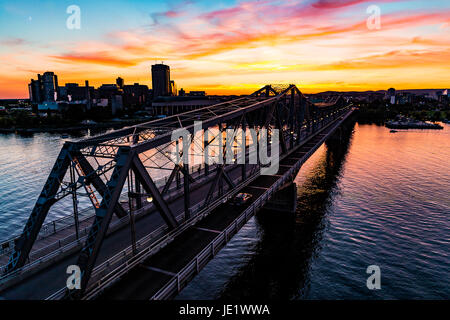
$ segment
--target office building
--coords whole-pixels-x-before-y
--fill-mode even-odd
[[[121,91],[119,87],[115,84],[102,84],[97,90],[98,99],[99,98],[103,98],[110,99],[115,95],[120,95],[121,93]]]
[[[52,72],[46,72],[42,75],[38,74],[38,80],[31,79],[31,83],[29,85],[29,93],[31,102],[37,104],[46,101],[46,102],[55,101],[58,99],[58,79],[56,75]]]
[[[161,96],[171,96],[170,70],[169,66],[162,64],[156,64],[152,66],[151,70],[152,74],[152,79],[153,97],[155,98]]]
[[[42,102],[41,95],[40,85],[40,81],[38,80],[31,79],[31,81],[29,85],[28,84],[29,89],[29,93],[30,101],[32,104],[37,104],[41,102]]]
[[[135,83],[132,85],[124,85],[123,88],[123,104],[127,107],[140,107],[146,104],[147,104],[149,95],[149,90],[148,86],[144,85],[140,85],[139,83]]]
[[[121,89],[123,89],[124,85],[124,79],[120,77],[119,76],[116,80],[116,82],[117,86]]]
[[[45,72],[41,78],[43,91],[43,101],[56,101],[57,99],[57,94],[56,88],[58,88],[58,80],[56,75],[52,72]]]
[[[178,92],[177,93],[177,88],[176,84],[174,80],[171,80],[170,83],[170,95],[173,96],[177,96]]]

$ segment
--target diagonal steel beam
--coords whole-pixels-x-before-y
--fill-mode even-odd
[[[280,105],[278,105],[275,110],[276,116],[277,126],[279,130],[279,135],[282,151],[282,152],[284,155],[287,151],[287,147],[284,134],[283,127],[281,119]]]
[[[78,151],[73,154],[77,159],[85,175],[88,176],[88,182],[91,182],[102,197],[104,196],[107,187],[101,178],[96,174],[94,169],[85,157],[81,154],[82,153]],[[120,203],[116,203],[115,212],[118,218],[126,217],[127,212]]]
[[[127,178],[130,167],[135,154],[131,151],[129,147],[120,147],[116,156],[116,165],[112,174],[106,185],[107,187],[99,208],[96,209],[96,214],[91,228],[83,248],[78,258],[77,263],[81,271],[81,289],[77,290],[67,291],[66,298],[79,298],[87,288],[88,283],[102,244],[109,226],[115,206],[118,201],[125,182]]]
[[[222,168],[222,171],[223,177],[231,189],[233,189],[235,186],[234,182],[231,179],[226,171]]]
[[[172,171],[167,182],[164,187],[161,193],[163,196],[169,190],[170,186],[172,183],[174,179],[179,171],[179,165],[175,165],[175,166]]]
[[[276,109],[277,102],[275,102],[271,104],[269,109],[266,114],[266,118],[264,123],[264,127],[267,128],[268,128],[269,125],[274,116],[274,113]]]
[[[157,187],[149,175],[147,171],[137,155],[133,160],[132,165],[132,169],[139,180],[143,186],[147,193],[151,194],[153,198],[153,202],[170,229],[177,228],[178,224],[174,215],[171,211],[169,207],[163,198]]]
[[[190,218],[190,195],[189,176],[190,176],[188,172],[189,171],[189,167],[187,163],[184,163],[183,166],[184,190],[184,200],[185,218],[186,220]]]
[[[217,171],[216,175],[211,183],[211,185],[205,200],[204,205],[205,207],[208,206],[213,196],[215,190],[218,184],[219,180],[221,180],[221,179],[223,172],[223,165],[221,165],[217,167],[216,171]]]
[[[16,243],[12,252],[5,270],[6,274],[24,265],[32,248],[50,208],[55,203],[54,198],[67,171],[70,163],[70,157],[69,155],[73,148],[73,145],[69,143],[65,143],[61,150],[37,201],[20,237]]]

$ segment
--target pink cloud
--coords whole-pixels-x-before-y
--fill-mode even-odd
[[[146,31],[120,32],[110,36],[116,43],[90,43],[87,47],[80,43],[77,50],[54,57],[59,59],[119,66],[133,66],[143,61],[157,57],[167,59],[195,59],[240,48],[250,48],[262,45],[273,45],[304,41],[311,41],[324,38],[330,39],[352,34],[363,34],[369,31],[366,26],[366,21],[364,16],[358,21],[337,22],[331,18],[335,13],[317,14],[318,9],[311,9],[305,13],[292,3],[287,3],[284,7],[274,6],[266,2],[262,2],[261,6],[254,3],[242,3],[235,7],[228,9],[216,11],[198,16],[198,24],[189,24],[194,19],[188,19],[189,22],[179,22],[172,25],[163,25],[155,26],[151,32]],[[415,13],[403,12],[382,16],[382,30],[386,30],[443,23],[449,19],[450,11],[442,11],[437,13]],[[99,48],[94,53],[90,48]],[[89,51],[83,51],[83,46]]]
[[[28,43],[27,41],[21,38],[8,38],[6,39],[0,41],[0,42],[2,45],[11,47],[20,46]]]
[[[312,4],[312,7],[320,9],[332,9],[341,8],[366,2],[369,2],[366,0],[319,0]]]

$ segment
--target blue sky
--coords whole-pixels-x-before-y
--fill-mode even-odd
[[[157,59],[166,60],[171,66],[174,78],[179,79],[179,87],[207,90],[212,93],[249,91],[267,81],[303,83],[305,90],[382,88],[389,86],[388,79],[399,87],[450,86],[448,76],[450,1],[442,0],[416,1],[386,0],[371,1],[361,0],[285,0],[200,1],[190,0],[158,1],[97,1],[36,1],[26,0],[18,2],[0,0],[0,57],[4,62],[0,70],[0,97],[26,96],[26,82],[37,73],[51,70],[59,74],[62,81],[81,82],[89,78],[95,85],[105,81],[112,82],[115,76],[124,76],[128,82],[138,81],[151,85],[148,73],[149,67]],[[368,30],[365,22],[368,17],[365,9],[374,3],[381,9],[381,30]],[[66,29],[67,7],[74,4],[81,8],[81,30]]]

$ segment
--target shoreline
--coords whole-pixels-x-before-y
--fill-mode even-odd
[[[132,125],[145,122],[152,119],[142,119],[140,120],[135,120],[111,122],[104,122],[92,124],[77,125],[65,127],[48,127],[26,128],[0,128],[0,134],[14,133],[18,134],[22,134],[43,133],[63,133],[91,129],[104,128],[102,129],[111,128],[120,128],[128,125]]]

